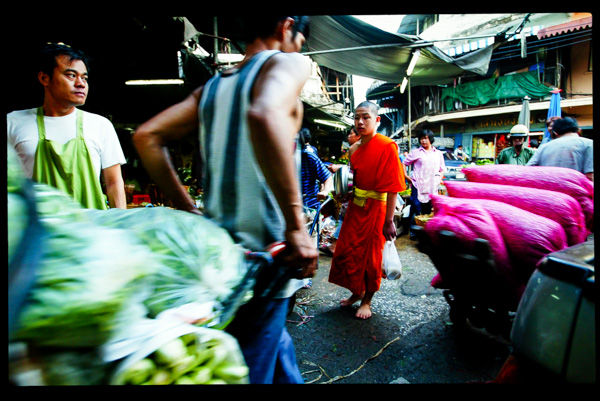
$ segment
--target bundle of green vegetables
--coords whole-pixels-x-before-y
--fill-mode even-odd
[[[156,384],[215,383],[247,383],[247,369],[236,340],[225,332],[178,322],[187,331],[166,341],[164,336],[149,330],[143,330],[144,342],[130,333],[142,322],[164,325],[160,318],[191,305],[202,305],[206,316],[222,311],[224,302],[234,310],[242,301],[231,304],[231,295],[240,284],[247,270],[243,262],[243,252],[232,240],[227,232],[205,218],[167,208],[97,211],[84,208],[67,194],[45,184],[34,184],[32,188],[38,218],[46,234],[40,247],[42,256],[36,269],[34,284],[25,294],[23,306],[18,309],[17,322],[11,341],[22,341],[32,346],[41,357],[46,385],[95,385],[108,383],[110,376],[120,383]],[[18,161],[11,164],[9,156],[7,184],[9,209],[8,230],[9,260],[23,237],[28,215],[21,192],[24,183]],[[121,347],[111,360],[97,354],[114,343],[115,338]],[[145,376],[139,369],[142,365],[155,367],[152,375]],[[115,364],[120,367],[118,381],[111,373]],[[252,294],[243,292],[245,301]],[[214,327],[224,328],[224,321]],[[129,337],[131,341],[118,341]]]
[[[30,342],[38,346],[83,347],[97,346],[107,341],[115,331],[133,320],[144,316],[145,312],[138,299],[146,287],[146,278],[157,269],[158,265],[148,248],[125,230],[99,226],[86,219],[80,207],[69,205],[69,197],[57,190],[42,184],[35,184],[36,204],[40,213],[40,221],[47,233],[43,246],[43,251],[34,286],[29,292],[17,322],[16,339]],[[74,212],[69,213],[70,206]]]
[[[8,251],[8,261],[11,262],[17,248],[23,237],[28,221],[28,206],[24,198],[23,193],[26,182],[16,153],[12,147],[7,143],[7,217]]]
[[[150,248],[161,267],[150,277],[152,283],[150,293],[145,302],[152,318],[164,311],[191,303],[214,303],[214,319],[210,324],[222,324],[218,318],[225,301],[229,299],[242,280],[247,269],[243,262],[244,253],[240,247],[234,243],[230,235],[223,229],[205,217],[177,210],[162,207],[126,209],[112,209],[108,211],[89,210],[91,218],[98,224],[106,227],[125,228]]]
[[[146,329],[150,327],[150,333],[145,340],[139,341],[133,344],[137,349],[121,362],[113,374],[110,384],[121,385],[141,385],[194,384],[248,384],[248,370],[236,340],[230,335],[222,331],[157,319],[145,323]]]

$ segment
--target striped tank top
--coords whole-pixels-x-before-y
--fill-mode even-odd
[[[217,74],[206,83],[199,104],[200,131],[199,135],[202,156],[205,163],[204,185],[205,195],[204,201],[205,213],[209,218],[229,232],[235,242],[252,251],[263,251],[271,243],[284,240],[285,221],[274,196],[268,186],[255,157],[247,120],[247,114],[251,99],[251,90],[256,77],[264,63],[279,51],[271,50],[258,53],[246,64],[230,75]]]

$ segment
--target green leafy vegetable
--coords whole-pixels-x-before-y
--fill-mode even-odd
[[[86,219],[80,208],[74,205],[73,213],[69,213],[69,204],[65,207],[65,196],[59,191],[38,183],[36,187],[36,205],[41,206],[40,221],[48,233],[35,283],[18,318],[16,338],[32,342],[39,346],[83,347],[102,345],[115,330],[123,327],[142,314],[134,297],[146,287],[145,279],[159,267],[148,248],[125,230],[99,226]]]
[[[243,260],[242,248],[235,244],[227,232],[207,218],[182,211],[161,207],[124,210],[120,209],[112,209],[108,211],[89,211],[91,218],[99,224],[109,227],[126,228],[151,249],[157,260],[161,262],[161,268],[152,276],[152,290],[145,303],[153,317],[166,310],[193,303],[215,302],[214,313],[222,312],[223,303],[227,300],[243,279],[246,270]]]
[[[121,370],[116,372],[112,384],[125,385],[164,384],[247,384],[249,370],[244,361],[236,341],[229,334],[211,329],[203,329],[218,335],[207,339],[205,334],[194,332],[169,341],[141,360],[133,363]]]

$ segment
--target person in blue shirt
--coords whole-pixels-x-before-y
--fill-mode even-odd
[[[302,162],[301,167],[302,187],[302,191],[304,206],[313,209],[317,209],[321,200],[326,199],[328,195],[333,189],[333,177],[325,165],[318,156],[316,148],[310,144],[311,137],[310,132],[307,128],[303,128],[300,132],[304,142],[301,152],[301,158]]]

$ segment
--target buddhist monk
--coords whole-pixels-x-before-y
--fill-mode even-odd
[[[354,123],[356,132],[361,136],[361,140],[350,151],[350,164],[353,171],[353,191],[346,216],[339,235],[330,270],[329,281],[351,291],[351,296],[341,301],[340,306],[350,306],[361,300],[360,305],[356,313],[356,318],[367,319],[371,317],[371,301],[374,295],[379,289],[382,276],[382,251],[386,240],[395,240],[396,230],[393,220],[396,205],[397,193],[406,190],[404,170],[400,164],[397,143],[376,131],[380,119],[377,105],[367,101],[359,104],[355,111]]]

